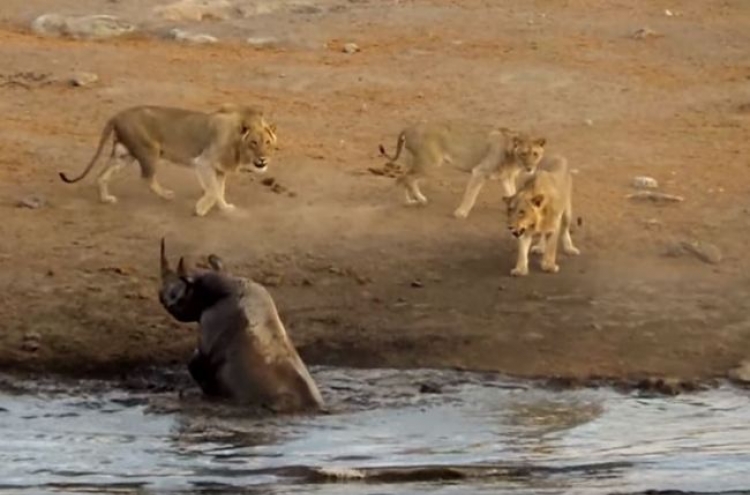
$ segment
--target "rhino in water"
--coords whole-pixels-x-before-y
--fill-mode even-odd
[[[200,329],[199,344],[188,364],[189,373],[207,396],[228,398],[241,403],[262,406],[277,412],[295,412],[320,410],[324,404],[319,390],[288,336],[271,295],[263,286],[251,280],[226,274],[218,255],[208,256],[210,270],[187,268],[184,258],[180,258],[176,270],[171,268],[165,252],[165,239],[161,240],[161,286],[159,292],[160,303],[172,317],[181,322],[198,322]]]

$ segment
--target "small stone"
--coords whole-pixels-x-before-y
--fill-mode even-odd
[[[636,176],[632,182],[633,187],[640,189],[654,189],[658,188],[658,182],[654,178],[646,176]]]
[[[729,371],[727,375],[730,380],[737,382],[743,385],[750,385],[750,360],[746,361],[743,361],[740,365],[733,369]]]
[[[276,46],[279,44],[279,40],[274,37],[250,37],[246,39],[246,43],[254,47],[259,48],[267,48]],[[279,77],[285,77],[285,74],[279,74]]]
[[[276,183],[275,178],[271,177],[267,177],[269,178],[264,178],[261,182],[261,184],[265,186],[270,187],[274,186]]]
[[[414,279],[410,284],[411,287],[416,288],[421,288],[425,285],[419,280]]]
[[[639,191],[635,193],[627,195],[625,198],[635,200],[645,200],[657,203],[664,203],[683,202],[685,197],[654,191]]]
[[[97,82],[99,79],[98,75],[93,73],[87,72],[82,72],[74,74],[69,81],[72,86],[78,87],[82,87],[90,85]]]
[[[41,208],[47,204],[43,197],[32,195],[21,199],[17,202],[16,206],[20,208],[37,209]]]
[[[135,25],[121,20],[114,16],[108,15],[67,16],[53,13],[38,16],[31,24],[32,31],[39,35],[63,36],[78,39],[102,39],[120,36],[131,33],[136,29]]]
[[[346,43],[343,47],[343,52],[345,53],[352,54],[360,51],[360,50],[359,46],[355,43]]]
[[[169,38],[179,41],[196,44],[209,44],[218,42],[217,38],[213,36],[205,34],[198,34],[190,33],[180,29],[177,28],[170,30],[168,34]]]
[[[21,348],[23,351],[34,352],[40,348],[41,336],[38,332],[31,331],[23,334]]]
[[[593,126],[594,123],[592,119],[585,119],[584,122],[584,124],[590,127]]]
[[[422,383],[419,388],[419,392],[423,394],[440,394],[443,392],[441,387],[439,385],[432,383]]]
[[[229,18],[232,12],[232,4],[227,0],[181,0],[170,4],[157,6],[152,9],[153,14],[165,20],[177,22],[186,21],[198,22],[209,19],[220,20],[224,20]]]
[[[630,36],[634,39],[642,39],[660,37],[661,35],[649,28],[645,27],[644,28],[640,28],[634,31]]]
[[[666,8],[664,12],[666,16],[670,17],[674,16],[674,14],[671,10],[667,9]]]
[[[682,241],[681,246],[685,251],[694,255],[700,260],[709,264],[719,264],[723,258],[721,251],[718,247],[712,244],[698,241],[694,242]]]

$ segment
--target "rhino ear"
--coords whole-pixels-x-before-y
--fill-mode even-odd
[[[193,280],[191,275],[188,270],[186,261],[185,261],[184,257],[180,257],[177,268],[177,275],[182,279],[186,281],[191,283]]]
[[[208,263],[211,268],[216,272],[220,272],[224,271],[224,263],[222,259],[218,256],[214,254],[210,254],[207,258]]]
[[[172,271],[169,265],[169,262],[166,256],[165,239],[163,236],[161,240],[160,253],[160,259],[161,277],[163,282],[166,277],[172,273]]]

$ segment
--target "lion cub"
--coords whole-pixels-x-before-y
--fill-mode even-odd
[[[161,240],[161,286],[159,290],[159,301],[171,316],[181,322],[198,322],[200,329],[199,343],[188,364],[189,373],[207,396],[222,397],[246,404],[260,405],[275,412],[319,411],[324,407],[320,392],[285,330],[272,297],[264,287],[248,279],[232,276],[225,272],[220,259],[214,255],[209,256],[210,270],[188,269],[181,257],[176,270],[170,268],[165,251],[165,240]]]
[[[569,255],[577,255],[581,253],[573,244],[570,233],[570,227],[572,220],[572,178],[567,160],[562,156],[544,157],[539,164],[535,174],[527,178],[515,195],[506,198],[508,228],[518,240],[518,252],[516,266],[511,271],[511,276],[524,276],[528,274],[528,251],[543,254],[541,266],[544,271],[556,274],[559,270],[556,259],[558,240],[562,239],[563,252]],[[538,243],[532,247],[532,241],[535,236],[539,238]]]
[[[503,128],[490,128],[476,124],[433,122],[419,122],[404,129],[398,136],[395,156],[388,155],[383,145],[379,146],[380,153],[392,163],[398,160],[404,147],[409,153],[406,170],[396,183],[405,188],[407,204],[427,204],[427,199],[420,190],[418,182],[432,170],[448,162],[459,170],[471,174],[461,202],[453,215],[458,218],[466,218],[473,207],[481,189],[487,179],[501,179],[504,196],[512,196],[516,190],[516,180],[521,172],[533,173],[544,154],[545,137],[535,138]]]

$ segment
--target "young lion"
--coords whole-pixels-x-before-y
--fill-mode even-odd
[[[379,145],[380,153],[392,163],[398,159],[404,146],[409,153],[406,171],[396,182],[405,188],[407,204],[427,204],[427,199],[420,190],[418,182],[432,170],[447,161],[460,171],[472,173],[461,202],[453,214],[458,218],[466,218],[473,207],[481,189],[487,179],[500,179],[505,196],[512,196],[516,190],[516,180],[522,171],[533,173],[544,152],[545,138],[535,138],[503,128],[490,128],[472,124],[421,122],[405,128],[398,136],[395,156],[388,155],[383,145]]]
[[[159,292],[159,301],[170,315],[180,322],[198,322],[200,326],[199,344],[188,364],[188,370],[205,395],[228,398],[244,404],[260,405],[276,412],[314,411],[323,408],[323,400],[317,387],[287,334],[271,296],[264,287],[250,280],[226,274],[217,256],[209,256],[210,270],[188,270],[182,257],[176,270],[172,270],[166,257],[164,238],[161,244],[161,286]]]
[[[528,274],[528,251],[544,254],[541,265],[544,271],[556,274],[559,270],[556,260],[558,240],[562,237],[563,252],[569,255],[577,255],[581,253],[573,244],[570,233],[570,227],[572,220],[572,178],[567,161],[563,156],[546,157],[540,162],[534,175],[527,178],[515,195],[506,198],[508,227],[514,237],[518,238],[518,252],[516,265],[511,272],[511,276],[524,276]],[[532,247],[532,241],[535,236],[539,237],[538,243]]]

